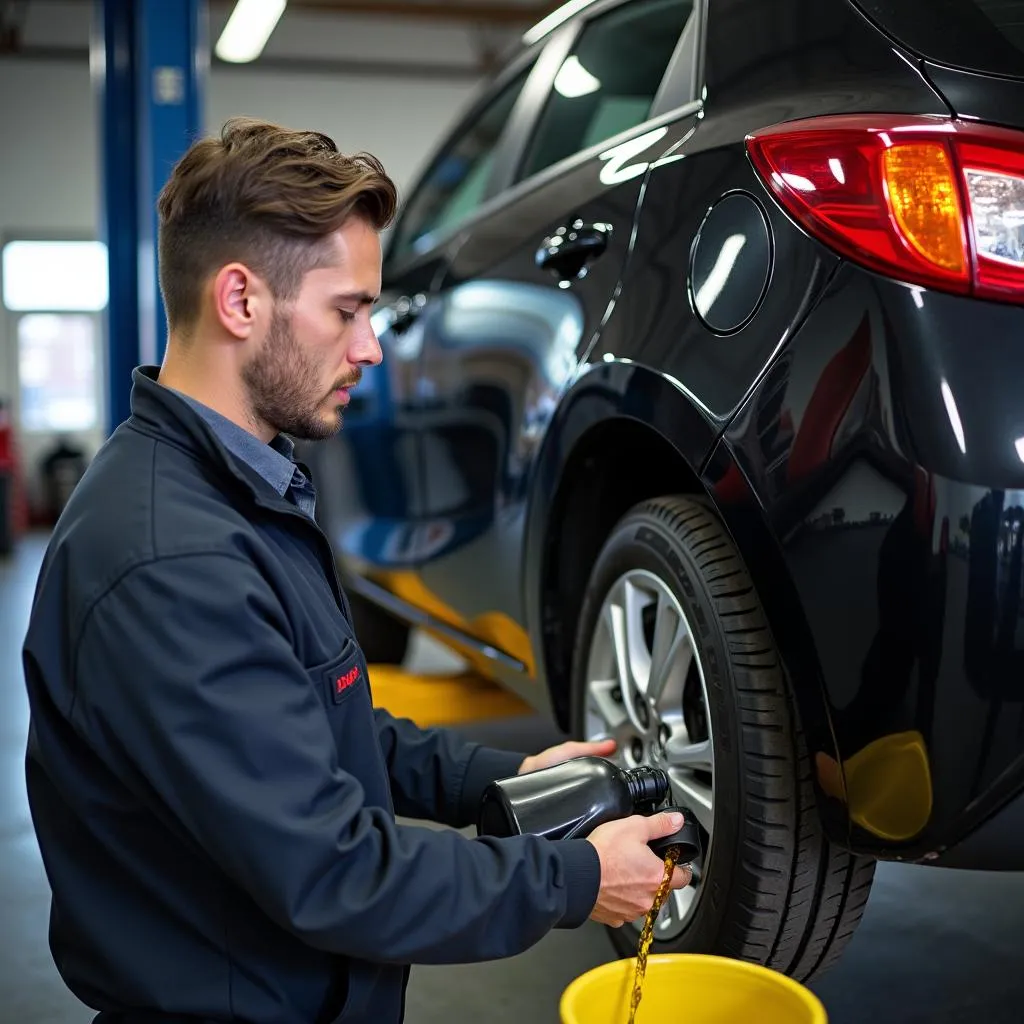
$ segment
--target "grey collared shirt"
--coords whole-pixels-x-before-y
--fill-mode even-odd
[[[188,395],[174,391],[184,400],[206,421],[224,447],[236,457],[247,464],[270,484],[278,494],[291,500],[310,518],[314,518],[316,495],[313,483],[294,461],[294,442],[282,433],[267,444],[219,413]]]

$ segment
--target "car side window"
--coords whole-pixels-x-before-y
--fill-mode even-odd
[[[585,26],[569,56],[562,63],[516,180],[522,180],[557,162],[643,122],[647,118],[677,44],[693,10],[693,0],[635,0],[594,19]]]
[[[523,71],[501,91],[473,122],[435,161],[413,194],[397,225],[392,255],[404,255],[423,252],[431,248],[440,234],[469,217],[483,201],[500,140],[527,78],[532,70],[532,65]]]

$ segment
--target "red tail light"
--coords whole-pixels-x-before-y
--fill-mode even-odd
[[[935,117],[887,115],[840,115],[781,124],[748,135],[746,143],[753,164],[787,212],[812,235],[852,261],[908,283],[1007,301],[1024,302],[1024,133]]]

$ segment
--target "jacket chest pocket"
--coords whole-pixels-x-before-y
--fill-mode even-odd
[[[316,670],[314,681],[321,689],[336,748],[340,768],[357,779],[364,789],[366,805],[385,808],[393,814],[393,808],[387,771],[378,737],[366,660],[361,648],[354,639],[346,638],[339,655],[326,666]]]

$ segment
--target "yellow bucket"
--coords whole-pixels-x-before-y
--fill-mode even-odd
[[[642,998],[636,1017],[636,1024],[773,1024],[828,1024],[824,1006],[807,988],[780,973],[742,961],[708,955],[664,954],[649,956]],[[561,1024],[627,1024],[636,960],[632,958],[606,963],[576,978],[564,991],[560,1004]]]

